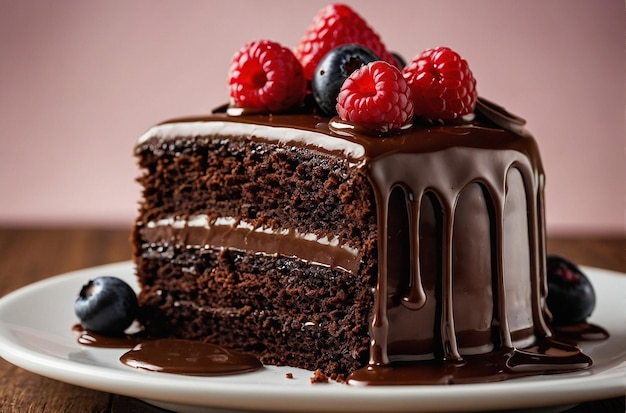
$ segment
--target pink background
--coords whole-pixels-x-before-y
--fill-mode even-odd
[[[270,39],[294,48],[317,11],[328,1],[175,1],[153,0],[109,1],[59,0],[53,1],[1,0],[0,9],[0,225],[86,225],[130,227],[135,214],[140,189],[133,179],[139,174],[131,152],[137,137],[154,123],[175,116],[205,113],[227,100],[226,74],[231,55],[249,40]],[[625,136],[625,99],[624,4],[623,0],[441,1],[347,1],[375,28],[389,48],[411,58],[425,48],[443,45],[450,46],[468,60],[478,82],[479,93],[526,119],[539,144],[547,173],[547,218],[550,234],[623,234],[626,187]]]

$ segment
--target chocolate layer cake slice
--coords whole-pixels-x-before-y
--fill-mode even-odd
[[[326,374],[347,374],[368,366],[354,382],[371,382],[378,373],[390,378],[386,368],[407,362],[440,366],[412,382],[476,381],[502,379],[507,375],[570,370],[588,365],[591,361],[572,347],[554,346],[545,319],[545,240],[543,216],[543,170],[535,141],[521,129],[511,132],[486,121],[462,122],[454,126],[414,125],[391,137],[373,138],[347,123],[313,115],[232,116],[217,114],[208,117],[180,119],[157,125],[140,138],[135,150],[144,174],[138,179],[143,188],[143,198],[133,234],[137,273],[142,286],[140,319],[150,335],[198,339],[253,353],[265,363],[323,370]],[[517,367],[500,366],[499,360],[513,360]]]

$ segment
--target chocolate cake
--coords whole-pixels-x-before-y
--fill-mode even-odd
[[[348,375],[353,384],[402,383],[455,383],[500,380],[511,376],[576,370],[592,363],[577,348],[552,341],[546,305],[544,206],[544,176],[536,141],[522,128],[523,122],[487,101],[480,101],[476,115],[451,124],[416,123],[389,137],[372,137],[353,124],[313,113],[214,115],[168,121],[145,132],[134,149],[143,173],[139,179],[144,195],[133,233],[134,255],[140,285],[140,320],[149,335],[201,340],[257,355],[266,364],[289,365],[336,375]]]
[[[476,80],[465,59],[448,47],[428,48],[406,63],[396,54],[390,53],[376,32],[347,5],[331,4],[318,13],[295,50],[266,39],[247,43],[233,56],[228,75],[229,103],[209,116],[171,120],[153,127],[140,138],[135,150],[142,170],[143,198],[133,232],[134,256],[141,289],[139,318],[148,335],[199,340],[250,353],[265,363],[315,370],[317,383],[321,377],[346,378],[349,384],[406,384],[461,383],[501,380],[515,376],[571,371],[588,367],[592,361],[574,346],[553,341],[546,301],[547,296],[544,209],[544,175],[536,142],[524,128],[525,121],[477,95]]]

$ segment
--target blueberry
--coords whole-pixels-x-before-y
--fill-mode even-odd
[[[590,316],[595,307],[596,299],[595,292],[589,280],[586,276],[576,265],[564,258],[556,255],[549,255],[547,258],[547,275],[548,287],[547,306],[553,316],[553,321],[554,325],[571,325],[580,323]]]
[[[362,66],[374,61],[380,60],[373,51],[363,46],[356,44],[347,44],[337,47],[326,54],[318,64],[313,75],[311,87],[313,95],[320,109],[328,116],[336,116],[337,112],[335,107],[337,102],[337,97],[343,83],[350,75],[354,71],[358,69]]]
[[[82,325],[86,330],[106,335],[120,335],[134,320],[138,305],[136,294],[130,286],[118,277],[102,276],[93,279],[83,286],[74,304],[74,310]]]

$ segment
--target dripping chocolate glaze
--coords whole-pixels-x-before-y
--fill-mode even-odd
[[[245,139],[313,149],[331,156],[341,157],[368,176],[375,194],[378,220],[378,274],[370,332],[371,341],[369,366],[350,375],[351,384],[406,384],[497,380],[513,376],[570,371],[590,366],[592,361],[575,347],[553,341],[544,305],[547,292],[545,272],[544,174],[536,141],[523,130],[523,121],[495,105],[483,102],[484,116],[454,125],[416,125],[395,136],[373,137],[351,125],[309,114],[231,116],[216,114],[208,117],[177,119],[164,124],[165,128],[179,124],[200,124],[241,125],[241,131],[219,134],[220,139]],[[482,326],[476,329],[457,306],[461,300],[457,284],[481,276],[481,285],[490,290],[476,307],[484,312]],[[162,135],[157,128],[140,139],[137,150],[160,151],[172,146],[173,130]],[[473,233],[482,234],[476,249],[463,254],[463,245],[472,243]],[[293,139],[265,133],[269,128],[285,128]],[[478,223],[472,211],[478,211],[484,222]],[[402,240],[394,240],[392,234],[404,233]],[[407,226],[408,230],[391,228],[395,225]],[[428,230],[432,236],[421,239]],[[258,236],[251,232],[248,239]]]

